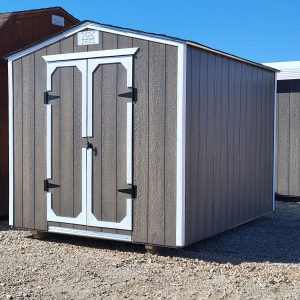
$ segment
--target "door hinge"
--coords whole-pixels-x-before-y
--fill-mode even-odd
[[[131,187],[129,188],[119,189],[117,190],[118,192],[127,194],[131,195],[132,199],[135,199],[137,196],[137,186],[135,185],[131,185]]]
[[[133,99],[131,100],[135,103],[137,100],[137,89],[135,88],[131,88],[133,89],[129,92],[118,94],[119,97]]]
[[[49,94],[48,90],[47,92],[44,92],[44,104],[49,104],[50,99],[51,100],[54,100],[60,98],[60,96],[50,95]]]
[[[44,92],[44,104],[48,104],[48,100],[49,96],[48,98],[49,94],[48,92]]]
[[[49,190],[49,189],[53,188],[57,188],[60,186],[55,184],[49,183],[49,180],[47,179],[45,180],[44,181],[44,191],[48,192]]]

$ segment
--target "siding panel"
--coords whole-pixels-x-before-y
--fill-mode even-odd
[[[13,63],[13,69],[14,79],[13,83],[14,89],[14,179],[14,226],[19,227],[23,227],[23,123],[23,87],[22,80],[22,62],[23,61],[19,60]]]
[[[34,129],[35,125],[34,112],[34,103],[33,101],[35,93],[34,88],[34,55],[32,54],[22,59],[23,79],[23,205],[23,228],[34,228],[34,200],[35,202],[34,187],[35,170],[34,163],[34,155],[35,151],[34,146]]]
[[[176,201],[174,201],[176,198],[176,180],[176,158],[175,153],[177,153],[176,146],[177,142],[176,137],[176,129],[177,103],[177,49],[172,46],[166,46],[166,109],[165,132],[165,193],[164,197],[165,201],[165,245],[176,245],[176,239]]]
[[[299,136],[300,128],[300,93],[291,93],[290,96],[289,122],[290,131],[289,152],[289,195],[300,195],[300,167],[299,169],[300,161],[300,140]]]
[[[152,244],[164,244],[165,202],[164,204],[165,182],[165,177],[164,179],[165,169],[164,165],[165,161],[164,149],[165,147],[165,92],[165,45],[154,43],[149,43],[149,60],[152,62],[149,65],[149,190],[148,213],[148,242]]]
[[[260,216],[272,210],[272,192],[273,122],[271,117],[274,103],[274,74],[267,71],[204,51],[188,47],[187,82],[186,183],[186,189],[191,191],[186,193],[187,209],[192,211],[186,211],[186,243],[189,244],[238,225]],[[198,154],[198,172],[192,169]],[[200,74],[200,83],[197,79],[197,70]],[[200,61],[195,53],[200,53]],[[197,115],[198,101],[200,110]],[[197,126],[194,118],[198,119]],[[200,137],[197,141],[197,132]],[[200,87],[199,93],[196,87]]]
[[[42,49],[35,53],[35,147],[35,207],[35,229],[42,230],[47,230],[46,213],[46,198],[45,193],[43,187],[43,181],[46,177],[46,155],[45,150],[42,149],[46,149],[46,126],[45,122],[46,118],[46,108],[43,100],[44,92],[46,89],[46,76],[45,72],[40,72],[41,69],[45,68],[45,62],[41,56],[46,55],[46,49]],[[37,151],[39,148],[42,151]]]
[[[299,155],[300,135],[300,97],[299,80],[279,80],[277,83],[277,109],[276,120],[277,126],[276,147],[276,191],[279,195],[300,197],[300,192],[299,178],[300,174],[299,167],[300,159]]]
[[[147,243],[148,239],[148,189],[149,175],[148,171],[149,163],[148,159],[149,155],[148,131],[149,117],[148,110],[149,102],[149,90],[148,81],[149,75],[148,71],[149,55],[148,41],[133,39],[133,46],[139,48],[139,52],[135,55],[134,74],[135,74],[134,81],[134,86],[136,89],[136,103],[134,106],[134,123],[133,127],[134,133],[134,162],[133,160],[134,168],[134,182],[137,186],[137,197],[134,202],[133,206],[134,212],[134,216],[133,241],[138,242]]]

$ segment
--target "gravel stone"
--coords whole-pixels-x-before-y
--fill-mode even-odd
[[[52,235],[44,240],[33,239],[28,231],[10,229],[6,222],[0,222],[0,299],[41,299],[45,300],[64,299],[88,300],[99,299],[249,299],[300,299],[300,203],[277,202],[277,210],[269,215],[183,249],[174,249],[160,248],[157,254],[147,254],[141,245],[59,235]]]

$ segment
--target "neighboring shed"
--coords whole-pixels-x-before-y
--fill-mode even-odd
[[[276,179],[277,177],[276,191],[279,197],[287,197],[291,198],[296,197],[300,197],[300,61],[291,61],[287,62],[280,62],[268,63],[264,64],[280,70],[277,76],[277,143],[276,154],[277,170]]]
[[[77,26],[43,42],[9,56],[10,110],[10,225],[19,228],[174,247],[181,247],[198,241],[263,215],[273,210],[273,174],[275,71],[270,68],[185,40],[86,21]]]
[[[8,105],[7,63],[3,58],[9,54],[33,43],[49,37],[80,22],[63,9],[58,7],[53,8],[16,12],[0,14],[0,91],[0,141],[1,145],[0,150],[0,217],[8,215]]]

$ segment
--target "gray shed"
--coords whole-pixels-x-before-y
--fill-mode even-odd
[[[276,68],[280,71],[277,77],[277,105],[276,130],[277,134],[276,159],[277,168],[276,169],[276,192],[280,198],[285,197],[291,198],[300,197],[300,61],[291,61],[287,62],[266,63],[266,65]]]
[[[275,73],[274,69],[212,49],[190,41],[85,21],[79,25],[43,42],[9,56],[10,122],[10,225],[19,228],[164,246],[181,247],[198,241],[271,212],[274,208],[273,177]]]

